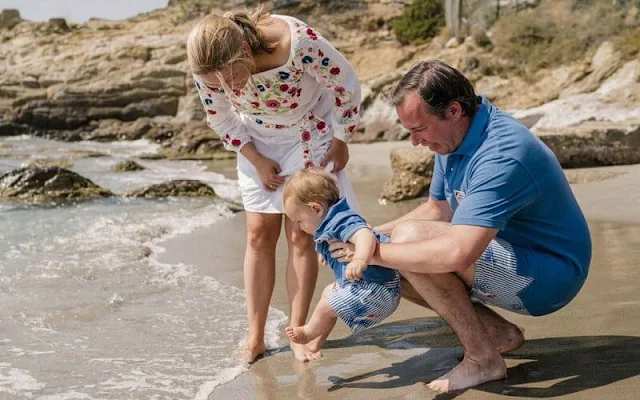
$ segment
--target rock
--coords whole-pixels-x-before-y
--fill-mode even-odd
[[[27,134],[31,131],[29,127],[25,125],[13,123],[14,122],[6,122],[0,121],[0,137],[7,136],[14,136],[18,135]]]
[[[554,153],[564,168],[577,168],[640,163],[640,121],[634,123],[618,123],[598,121],[587,121],[575,126],[556,128],[540,128],[536,130],[536,134]]]
[[[391,153],[391,166],[394,172],[392,179],[385,183],[380,197],[387,200],[396,201],[405,200],[417,197],[424,193],[428,189],[431,179],[435,158],[435,153],[425,147],[395,148]]]
[[[126,160],[119,163],[114,166],[113,170],[117,172],[125,172],[138,171],[145,170],[145,168],[141,165],[131,160]]]
[[[72,171],[56,166],[48,167],[29,167],[17,169],[0,176],[0,198],[39,203],[46,202],[54,202],[83,201],[98,197],[105,197],[112,196],[111,192],[96,185],[91,181]]]
[[[605,40],[592,57],[590,69],[587,71],[588,75],[581,81],[563,91],[560,95],[561,99],[575,94],[591,92],[599,88],[601,83],[607,78],[617,71],[622,66],[622,55],[620,51],[616,51],[612,42]]]
[[[299,0],[275,0],[274,2],[273,9],[276,10],[284,8],[294,7],[300,4],[302,2]]]
[[[407,148],[399,148],[392,151],[390,156],[391,162],[391,166],[394,172],[406,171],[425,176],[430,177],[432,173],[435,160],[435,153],[425,147],[411,147]]]
[[[394,173],[392,179],[384,184],[381,194],[381,198],[392,201],[397,201],[406,200],[418,197],[429,189],[430,178],[412,173],[408,171],[399,171]]]
[[[195,180],[174,180],[167,182],[153,185],[127,193],[124,197],[162,198],[167,197],[217,197],[217,196],[213,189],[208,185],[202,182]]]
[[[452,37],[446,42],[445,47],[445,48],[450,49],[457,48],[460,44],[460,40],[456,37]]]
[[[48,22],[48,25],[51,30],[55,32],[65,32],[69,30],[69,26],[67,24],[66,20],[63,18],[50,18]]]
[[[116,59],[127,59],[140,60],[147,63],[151,58],[151,48],[144,46],[130,46],[122,49],[115,54]]]
[[[0,29],[11,29],[22,21],[19,11],[16,9],[4,9],[0,14]]]
[[[640,25],[640,10],[637,6],[632,6],[628,11],[626,16],[624,20],[624,25],[627,27],[631,28],[636,27]]]
[[[480,64],[479,60],[475,57],[469,57],[465,59],[464,66],[464,72],[468,72],[476,70],[479,66]]]

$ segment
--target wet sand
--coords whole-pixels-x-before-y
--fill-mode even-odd
[[[589,277],[582,291],[570,305],[549,316],[535,318],[497,311],[524,329],[527,341],[523,347],[507,355],[508,379],[441,396],[426,387],[425,383],[441,375],[456,365],[462,350],[451,330],[433,313],[404,301],[396,313],[381,325],[352,336],[344,325],[339,321],[325,346],[323,359],[305,364],[293,361],[282,333],[280,350],[258,361],[246,372],[233,381],[217,388],[209,399],[419,399],[494,399],[508,397],[527,398],[612,399],[638,399],[640,390],[640,240],[640,165],[570,172],[579,180],[601,175],[611,178],[572,186],[589,221],[594,244],[594,254]],[[201,274],[213,276],[219,281],[242,287],[242,257],[244,250],[244,216],[242,212],[234,218],[165,243],[167,249],[160,261],[180,262],[197,266]],[[388,158],[389,150],[408,143],[379,143],[352,146],[349,170],[364,215],[372,225],[392,219],[415,207],[421,200],[383,206],[376,201],[381,186],[391,175]],[[278,273],[272,305],[286,312],[288,308],[284,280],[285,244],[280,240],[277,256]],[[317,287],[321,288],[333,280],[329,268],[321,268]],[[233,165],[217,163],[213,168],[233,177]],[[321,291],[316,289],[314,304]]]

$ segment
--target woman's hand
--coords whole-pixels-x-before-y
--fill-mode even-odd
[[[262,156],[255,162],[254,166],[257,170],[260,178],[264,186],[265,190],[270,191],[274,191],[284,182],[284,178],[278,175],[281,171],[279,164],[275,161],[269,158]]]
[[[330,244],[329,249],[332,258],[337,259],[341,262],[348,263],[352,261],[355,250],[355,245],[352,243],[347,243],[340,241],[335,241]]]
[[[321,163],[321,167],[324,168],[330,161],[334,161],[334,167],[332,172],[336,173],[341,170],[344,169],[349,159],[349,152],[348,147],[346,143],[334,137]]]

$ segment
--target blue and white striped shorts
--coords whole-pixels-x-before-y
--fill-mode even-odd
[[[578,293],[586,278],[586,273],[580,273],[572,263],[548,253],[512,245],[503,239],[495,238],[490,243],[477,262],[474,281],[470,291],[470,297],[473,302],[494,306],[517,313],[536,316],[549,314],[558,310],[570,302]]]
[[[354,333],[377,324],[393,313],[397,308],[401,298],[400,283],[400,274],[396,270],[394,279],[383,284],[362,280],[346,280],[335,282],[328,294],[328,302],[338,316]]]

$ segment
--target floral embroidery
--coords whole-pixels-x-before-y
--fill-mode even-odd
[[[271,99],[266,101],[266,106],[270,108],[279,108],[281,103],[274,99]]]
[[[314,29],[294,21],[295,45],[291,62],[269,73],[254,75],[245,89],[232,93],[227,93],[219,88],[209,88],[202,82],[195,81],[207,113],[207,124],[218,131],[229,132],[221,138],[227,149],[236,151],[244,144],[251,140],[250,133],[227,117],[227,113],[234,113],[248,117],[258,126],[264,129],[297,131],[303,156],[303,164],[306,168],[314,165],[313,144],[315,138],[330,134],[332,129],[348,138],[356,130],[355,117],[359,109],[352,101],[351,82],[344,78],[351,79],[350,72],[338,61],[338,57],[324,47],[324,43]],[[340,126],[331,126],[322,119],[310,113],[304,117],[300,109],[307,109],[309,99],[302,98],[303,85],[307,85],[307,81],[302,79],[304,75],[315,77],[319,85],[309,85],[310,90],[326,90],[325,96],[334,97],[334,111]]]

